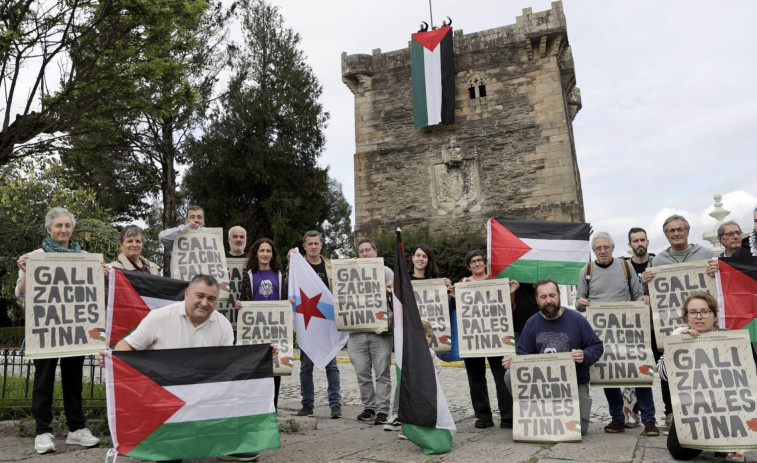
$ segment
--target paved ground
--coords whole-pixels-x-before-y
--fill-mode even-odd
[[[605,434],[601,428],[610,420],[606,410],[606,401],[601,389],[593,389],[592,425],[581,443],[571,443],[548,445],[513,443],[511,430],[501,430],[497,427],[481,430],[475,428],[464,368],[449,366],[443,368],[440,380],[458,428],[454,438],[455,445],[450,453],[439,456],[426,456],[414,444],[397,438],[397,433],[383,431],[382,427],[358,422],[355,418],[362,410],[353,367],[348,362],[340,364],[343,399],[343,419],[329,420],[325,373],[315,373],[316,399],[315,417],[298,418],[292,417],[300,407],[298,369],[295,365],[293,376],[282,380],[279,415],[282,428],[298,427],[298,431],[281,433],[281,449],[263,452],[259,461],[267,463],[318,462],[327,461],[350,462],[486,462],[491,461],[555,463],[569,461],[592,462],[667,462],[672,460],[665,447],[665,436],[653,437],[640,436],[641,428],[628,429],[624,434],[613,435]],[[56,437],[57,453],[40,456],[34,453],[32,437],[18,437],[19,424],[5,423],[0,429],[0,461],[83,463],[104,461],[108,446],[90,449],[65,445],[65,437]],[[658,385],[655,389],[658,423],[662,424],[662,401]],[[695,461],[721,461],[709,451]],[[489,376],[489,388],[492,404],[496,405],[493,382]],[[138,460],[118,456],[118,463],[132,463]],[[191,460],[195,463],[218,462],[215,458]],[[757,452],[747,453],[747,461],[757,461]]]

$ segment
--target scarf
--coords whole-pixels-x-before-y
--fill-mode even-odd
[[[81,247],[77,243],[72,240],[69,240],[69,247],[65,248],[55,241],[49,236],[46,236],[42,242],[42,249],[46,252],[58,252],[81,253]]]
[[[749,238],[749,246],[751,253],[752,256],[756,256],[757,258],[757,230],[752,230],[752,231]]]

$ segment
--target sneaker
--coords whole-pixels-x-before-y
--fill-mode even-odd
[[[386,431],[401,431],[402,427],[402,423],[397,419],[399,418],[395,416],[390,421],[385,424],[384,423],[383,430]]]
[[[379,412],[376,416],[374,423],[374,425],[380,425],[388,423],[389,419],[388,420],[388,415],[385,413]]]
[[[487,428],[495,426],[494,425],[494,421],[490,420],[477,419],[474,425],[476,428],[483,429]]]
[[[667,413],[665,417],[665,426],[669,428],[670,428],[673,422],[673,413]]]
[[[644,423],[644,428],[643,435],[648,436],[659,436],[660,432],[658,428],[656,427],[655,422],[654,420],[651,420]]]
[[[375,412],[371,409],[365,409],[361,414],[357,416],[357,420],[362,421],[369,421],[373,420],[377,417],[376,416]]]
[[[218,457],[220,460],[227,461],[245,461],[245,462],[257,460],[260,456],[258,452],[249,452],[245,453],[239,453],[227,455],[223,455]]]
[[[641,426],[641,419],[639,413],[636,412],[632,410],[629,410],[628,416],[625,423],[626,428],[634,428],[640,426]]]
[[[331,418],[333,419],[337,419],[341,417],[342,415],[341,406],[338,405],[336,406],[331,407]]]
[[[86,447],[91,447],[97,445],[100,441],[99,439],[93,436],[89,429],[84,428],[68,433],[66,441],[66,444],[71,444],[80,445]]]
[[[308,405],[303,405],[303,406],[300,411],[297,412],[296,416],[309,416],[313,415],[313,407]]]
[[[605,425],[604,431],[607,433],[620,433],[625,432],[626,427],[625,426],[625,422],[623,421],[612,420],[611,423],[606,426]]]
[[[398,438],[404,440],[408,440],[407,436],[406,436],[401,432],[398,434]]]
[[[55,451],[55,446],[52,433],[46,433],[35,436],[35,443],[34,447],[38,454],[42,454]]]

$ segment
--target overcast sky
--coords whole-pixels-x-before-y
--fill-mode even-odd
[[[724,206],[745,230],[752,228],[752,211],[757,202],[757,94],[754,90],[757,65],[752,38],[753,19],[757,11],[757,1],[610,1],[565,0],[564,7],[583,107],[573,123],[587,219],[596,231],[608,231],[616,238],[616,256],[626,253],[627,231],[633,225],[648,229],[652,252],[668,247],[662,231],[662,220],[674,212],[686,216],[692,224],[691,241],[703,244],[702,233],[712,229],[716,222],[709,215],[715,193],[723,195]],[[289,27],[299,32],[307,59],[324,88],[321,101],[330,115],[326,148],[321,161],[342,184],[345,197],[354,207],[354,97],[341,80],[340,54],[371,54],[376,47],[386,52],[407,47],[411,32],[415,32],[421,19],[430,22],[428,0],[343,1],[275,0]],[[540,0],[480,0],[475,2],[433,0],[434,22],[437,26],[446,15],[453,18],[453,27],[467,34],[515,23],[523,8],[531,7],[534,12],[550,9],[551,2]]]

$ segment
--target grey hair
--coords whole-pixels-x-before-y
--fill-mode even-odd
[[[663,230],[664,234],[666,231],[665,229],[668,224],[673,221],[681,221],[685,224],[685,228],[688,232],[690,229],[690,225],[688,221],[682,216],[675,214],[669,217],[664,221],[663,226]]]
[[[307,241],[307,238],[317,237],[321,242],[322,244],[323,242],[322,236],[320,232],[314,230],[310,230],[305,233],[303,239],[303,243]]]
[[[68,211],[67,209],[59,207],[55,207],[48,211],[45,217],[45,228],[47,231],[51,231],[52,222],[56,219],[66,214],[70,219],[72,223],[72,227],[75,228],[76,226],[76,220],[73,214]]]
[[[725,226],[730,225],[736,225],[739,229],[739,231],[742,231],[740,225],[736,222],[732,220],[731,221],[727,221],[723,223],[718,227],[717,234],[718,238],[721,238],[724,234],[724,230]]]
[[[220,291],[220,284],[213,276],[201,274],[198,274],[193,277],[190,282],[187,289],[192,289],[197,286],[198,283],[202,283],[208,286],[215,286],[218,291]]]
[[[131,224],[127,226],[122,229],[119,235],[118,241],[119,245],[123,243],[127,238],[134,236],[142,236],[142,230],[139,226]]]
[[[234,228],[242,228],[245,232],[245,236],[246,234],[246,229],[244,229],[244,227],[237,225],[235,226],[233,226],[228,230],[227,237],[229,240],[231,237],[231,233]]]
[[[594,247],[595,241],[598,239],[608,239],[613,247],[616,246],[612,237],[609,233],[605,232],[598,232],[596,233],[595,233],[592,239],[591,244],[592,250]]]

